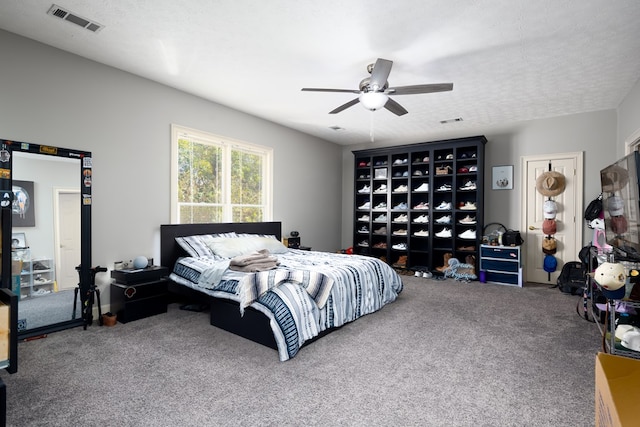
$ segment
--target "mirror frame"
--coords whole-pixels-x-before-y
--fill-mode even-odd
[[[91,229],[92,181],[93,177],[91,152],[23,142],[0,139],[0,201],[4,201],[8,198],[13,202],[12,181],[13,153],[21,152],[76,159],[80,160],[81,218],[81,238],[80,245],[81,255],[79,275],[79,287],[81,308],[85,303],[91,290],[92,281],[91,274]],[[0,207],[3,211],[1,223],[2,237],[2,268],[0,288],[7,288],[11,291],[11,273],[12,203],[0,203]],[[42,335],[47,333],[66,329],[84,324],[84,318],[79,318],[18,332],[17,333],[19,339]],[[17,324],[11,326],[17,328]]]

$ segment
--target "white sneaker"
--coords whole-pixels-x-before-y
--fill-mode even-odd
[[[387,192],[387,186],[385,184],[381,184],[375,191],[375,193],[383,193]]]
[[[462,203],[459,209],[464,210],[475,210],[477,209],[476,204],[475,202],[465,202],[463,205]]]
[[[404,192],[408,192],[408,186],[406,185],[400,185],[394,189],[393,192],[400,193]]]
[[[452,237],[452,234],[451,230],[447,228],[443,228],[440,232],[436,233],[435,234],[436,237],[444,238],[448,238]]]
[[[393,222],[404,223],[408,222],[408,217],[406,214],[403,214],[399,215],[393,219]]]
[[[475,240],[476,238],[476,231],[474,230],[466,230],[466,231],[458,235],[459,238],[464,239],[471,239]]]
[[[451,204],[452,203],[443,201],[439,206],[435,207],[435,210],[451,210]]]
[[[370,191],[370,187],[367,185],[364,186],[364,187],[358,190],[358,193],[369,193]]]
[[[369,209],[370,207],[370,202],[365,202],[364,204],[358,207],[358,209]]]
[[[429,187],[428,183],[424,183],[415,189],[414,188],[414,192],[427,192],[429,191]]]
[[[412,221],[415,223],[428,223],[429,221],[429,217],[426,215],[421,215],[419,216]]]
[[[407,246],[406,243],[400,243],[392,245],[392,249],[399,250],[407,250]]]
[[[450,224],[451,222],[451,216],[449,215],[445,215],[435,220],[435,223],[440,224]]]
[[[461,191],[467,191],[476,190],[477,188],[476,183],[473,181],[467,181],[463,186],[458,189]]]
[[[470,217],[468,214],[466,217],[460,220],[459,221],[460,224],[472,225],[476,224],[476,218],[474,217]]]
[[[406,236],[407,234],[407,230],[405,229],[397,229],[399,230],[394,230],[392,234],[395,235]]]
[[[386,222],[387,220],[387,216],[385,214],[381,214],[373,220],[375,221],[373,222]]]
[[[369,215],[365,215],[367,214],[363,215],[359,218],[358,217],[358,221],[369,221],[370,218]]]
[[[447,192],[452,190],[452,186],[449,184],[444,184],[437,188],[436,191],[441,192]]]
[[[421,231],[417,231],[412,235],[419,237],[428,237],[429,234],[427,230],[419,230]]]

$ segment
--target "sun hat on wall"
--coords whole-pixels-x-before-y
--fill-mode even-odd
[[[536,183],[536,188],[539,193],[545,196],[550,197],[556,196],[562,193],[565,189],[566,184],[564,175],[559,172],[555,171],[547,171],[542,174],[537,178]]]

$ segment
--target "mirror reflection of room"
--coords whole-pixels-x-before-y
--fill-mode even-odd
[[[79,160],[14,151],[13,166],[13,183],[14,201],[12,211],[12,260],[20,264],[19,290],[17,277],[13,282],[14,292],[19,295],[18,312],[18,331],[25,331],[58,323],[81,317],[79,303],[74,317],[73,308],[74,294],[78,281],[78,274],[74,267],[80,264],[81,229],[80,212],[80,195],[78,178]]]

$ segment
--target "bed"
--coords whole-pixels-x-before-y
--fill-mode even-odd
[[[386,263],[372,257],[290,249],[281,244],[281,224],[277,222],[235,223],[161,225],[161,264],[170,270],[169,292],[197,304],[207,304],[210,308],[210,324],[277,350],[281,362],[294,357],[302,346],[358,318],[379,310],[396,299],[403,287],[401,277]]]

